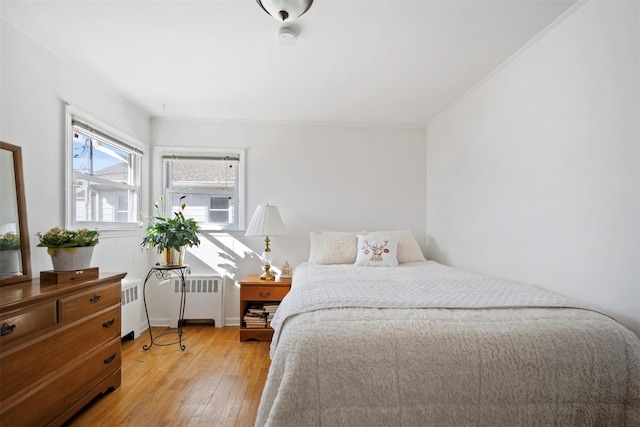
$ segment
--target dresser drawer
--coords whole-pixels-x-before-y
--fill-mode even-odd
[[[56,326],[56,306],[55,301],[50,301],[45,303],[20,310],[9,313],[0,318],[0,325],[2,325],[2,333],[0,337],[0,351],[3,352],[21,343],[45,333]]]
[[[58,300],[59,306],[58,321],[62,324],[69,323],[91,314],[97,312],[115,304],[119,304],[121,297],[121,289],[120,282],[115,283],[92,289]]]
[[[73,365],[59,372],[51,379],[34,388],[27,394],[0,408],[0,426],[27,426],[46,425],[69,407],[79,400],[90,390],[110,375],[116,373],[120,375],[121,358],[120,347],[120,339],[119,337],[81,359]]]
[[[40,382],[44,382],[56,371],[66,366],[115,338],[120,337],[120,304],[111,309],[90,317],[76,325],[49,334],[29,345],[3,352],[0,356],[0,402],[4,402],[9,397],[26,392]]]
[[[281,301],[284,297],[289,291],[289,287],[274,287],[266,286],[252,287],[243,285],[241,289],[241,300],[262,301]]]

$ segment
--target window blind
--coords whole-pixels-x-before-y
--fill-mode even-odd
[[[225,155],[215,156],[196,156],[174,155],[166,155],[162,156],[162,160],[179,160],[204,161],[208,160],[215,161],[235,161],[239,163],[240,159],[237,155],[223,156]]]
[[[95,129],[88,124],[73,120],[72,123],[73,130],[81,133],[90,137],[107,142],[123,150],[130,154],[144,155],[142,151],[123,142],[100,131]]]

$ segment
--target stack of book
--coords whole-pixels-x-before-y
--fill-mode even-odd
[[[270,302],[272,303],[268,303],[264,304],[263,308],[266,314],[266,326],[269,327],[272,319],[280,303],[276,302]]]
[[[265,328],[267,325],[267,314],[262,304],[252,303],[247,309],[244,315],[243,320],[247,328]]]

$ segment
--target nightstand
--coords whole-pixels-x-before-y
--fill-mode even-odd
[[[271,341],[273,334],[273,329],[267,326],[263,327],[247,327],[243,319],[248,308],[254,304],[274,303],[279,303],[289,291],[291,286],[291,278],[283,278],[273,281],[261,280],[258,275],[249,275],[240,281],[240,318],[241,322],[240,333],[240,341],[244,341],[252,339],[260,341]]]

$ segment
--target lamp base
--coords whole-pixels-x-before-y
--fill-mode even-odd
[[[264,270],[264,273],[260,276],[260,280],[268,280],[273,281],[275,280],[275,276],[271,273],[271,266],[268,264],[267,264],[263,266]]]

